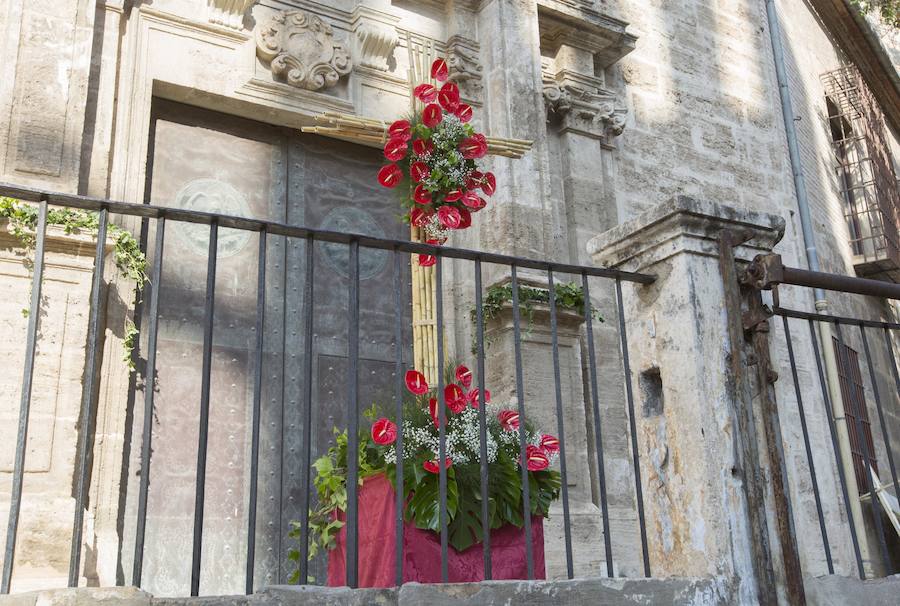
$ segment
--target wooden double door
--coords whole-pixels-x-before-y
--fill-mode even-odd
[[[378,185],[375,175],[382,162],[380,151],[169,102],[157,102],[152,120],[147,199],[152,204],[268,219],[282,223],[401,239],[409,237],[392,194]],[[170,221],[166,228],[160,296],[156,387],[144,571],[145,588],[159,595],[184,595],[189,587],[197,456],[209,227]],[[244,588],[249,496],[251,427],[255,365],[259,235],[221,228],[218,236],[211,394],[201,588],[201,594],[241,593]],[[259,483],[255,586],[285,582],[292,568],[286,557],[294,542],[287,537],[291,520],[299,520],[302,487],[305,374],[305,287],[310,274],[305,240],[271,236],[267,237]],[[346,428],[348,328],[348,246],[318,242],[314,245],[314,305],[311,451],[314,459],[329,447],[335,427]],[[405,361],[410,359],[410,309],[402,309],[404,340],[396,344],[392,252],[360,249],[360,363],[361,407],[392,400],[396,347],[400,347]],[[321,561],[313,569],[318,578],[325,579]],[[408,263],[404,262],[403,288],[409,283]],[[153,225],[147,237],[153,255]]]

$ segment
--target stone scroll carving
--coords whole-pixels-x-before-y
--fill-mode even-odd
[[[243,19],[248,10],[255,4],[257,0],[207,0],[209,22],[215,24],[238,30],[243,29]]]
[[[556,114],[562,121],[564,128],[607,137],[618,136],[623,132],[627,117],[627,109],[619,106],[616,96],[612,93],[596,86],[591,82],[586,82],[587,77],[575,74],[561,72],[554,77],[544,74],[543,81],[543,92],[548,118]]]
[[[300,10],[287,10],[276,14],[257,31],[257,56],[262,60],[270,63],[273,76],[292,86],[313,91],[330,88],[337,84],[342,76],[349,74],[352,69],[351,54],[345,46],[334,39],[333,28],[320,17]]]
[[[449,80],[457,83],[465,97],[472,100],[479,101],[483,90],[483,68],[478,55],[479,48],[478,42],[456,35],[447,40],[447,60],[449,71]]]

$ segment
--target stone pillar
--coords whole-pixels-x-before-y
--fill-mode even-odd
[[[732,355],[742,356],[742,343],[736,348],[729,337],[729,317],[718,257],[719,237],[727,230],[747,235],[747,243],[734,249],[737,260],[749,260],[759,253],[769,251],[783,235],[784,220],[778,216],[752,212],[680,196],[594,238],[587,247],[598,265],[655,274],[659,279],[650,286],[623,285],[624,307],[635,390],[635,404],[651,567],[654,576],[719,576],[737,583],[742,603],[756,603],[759,573],[758,536],[767,537],[764,517],[760,528],[752,528],[750,505],[759,486],[758,461],[746,460],[744,448],[755,441],[751,431],[743,433],[740,417],[752,408],[752,400],[732,370]]]

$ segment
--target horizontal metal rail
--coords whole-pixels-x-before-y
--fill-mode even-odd
[[[259,232],[265,229],[269,235],[277,235],[298,238],[312,238],[318,241],[348,244],[356,241],[360,247],[429,255],[440,255],[445,258],[462,259],[545,271],[552,270],[557,273],[584,275],[616,279],[642,284],[652,284],[657,278],[653,275],[587,266],[551,262],[527,258],[452,247],[436,246],[409,241],[380,238],[359,234],[331,231],[243,217],[145,204],[138,204],[46,191],[0,183],[0,195],[33,202],[45,200],[47,204],[94,211],[107,210],[112,213],[147,218],[166,218],[170,220],[210,225],[216,223],[220,228],[225,228]]]
[[[763,254],[756,257],[744,272],[742,281],[760,290],[768,290],[779,284],[786,284],[800,286],[900,300],[900,284],[837,274],[813,271],[785,266],[779,254]]]
[[[875,328],[900,329],[900,323],[896,323],[866,320],[855,318],[827,315],[788,309],[780,307],[774,307],[773,312],[777,315],[793,318],[843,324],[847,325],[856,326],[856,325]]]

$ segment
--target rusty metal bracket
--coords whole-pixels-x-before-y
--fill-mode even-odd
[[[740,275],[739,279],[742,284],[760,290],[771,290],[779,284],[784,282],[784,267],[780,254],[770,253],[757,255],[754,259],[745,269]]]

